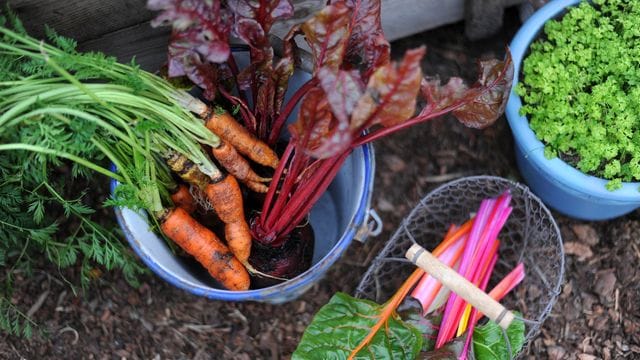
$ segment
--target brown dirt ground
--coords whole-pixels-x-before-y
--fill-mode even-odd
[[[282,305],[254,303],[230,303],[203,299],[173,288],[152,274],[142,277],[143,285],[137,289],[128,286],[118,273],[104,273],[85,296],[74,295],[60,278],[77,279],[77,268],[61,273],[56,268],[47,268],[30,278],[16,279],[21,286],[12,300],[28,309],[41,295],[44,301],[33,316],[45,333],[28,340],[4,335],[0,337],[0,359],[287,359],[295,348],[305,327],[319,308],[336,291],[352,292],[372,259],[399,223],[426,193],[443,182],[465,175],[488,174],[519,179],[513,155],[511,134],[504,118],[491,128],[481,131],[464,128],[448,117],[419,126],[376,143],[377,171],[373,205],[384,219],[384,233],[362,245],[354,242],[343,258],[331,269],[326,277],[298,300]],[[636,212],[616,220],[598,223],[577,221],[555,214],[563,235],[567,254],[565,283],[559,300],[527,357],[558,359],[640,359],[640,249],[640,213]],[[506,25],[501,34],[480,42],[469,42],[462,37],[463,26],[458,24],[423,33],[393,44],[395,58],[399,57],[405,49],[422,44],[429,46],[423,68],[427,74],[439,74],[444,78],[454,75],[473,78],[475,68],[474,59],[485,56],[500,57],[519,24],[516,11],[508,11],[505,18]]]

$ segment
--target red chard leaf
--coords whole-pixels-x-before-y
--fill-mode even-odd
[[[421,91],[423,96],[427,101],[427,106],[423,109],[422,113],[435,111],[443,109],[454,104],[464,97],[468,88],[462,79],[457,77],[450,78],[447,84],[443,86],[440,83],[440,79],[436,77],[434,78],[423,78],[421,86]]]
[[[290,0],[227,0],[227,4],[236,17],[236,22],[242,18],[246,18],[253,19],[258,22],[263,29],[265,33],[269,32],[273,23],[277,20],[289,18],[293,15],[294,10]]]
[[[334,115],[340,123],[349,124],[350,117],[353,112],[358,101],[362,95],[363,91],[364,85],[360,79],[358,71],[350,71],[338,70],[337,73],[327,67],[322,67],[318,73],[318,78],[325,93]]]
[[[274,115],[274,108],[273,108],[275,92],[275,84],[272,78],[265,78],[258,90],[257,97],[256,116],[263,119],[270,118]],[[258,134],[260,138],[265,138],[269,133],[269,123],[261,122],[259,124]]]
[[[494,123],[497,119],[504,111],[512,85],[514,71],[510,53],[508,50],[505,61],[491,60],[479,62],[479,78],[476,84],[470,89],[465,97],[466,103],[459,108],[453,111],[453,115],[466,126],[476,128],[484,128]]]
[[[206,98],[211,99],[215,96],[217,83],[215,72],[209,63],[224,63],[230,55],[229,36],[231,25],[231,17],[227,10],[221,7],[220,0],[201,1],[195,0],[149,0],[147,6],[152,10],[160,10],[161,12],[150,24],[155,27],[171,25],[173,29],[168,52],[169,76],[173,77],[187,75],[192,82],[204,89]]]
[[[406,52],[402,61],[398,64],[390,63],[377,69],[370,78],[364,95],[360,98],[352,115],[352,127],[356,128],[379,124],[388,127],[401,123],[408,119],[414,114],[416,106],[416,97],[420,88],[422,73],[420,66],[420,62],[426,51],[423,46]]]
[[[246,18],[242,18],[237,21],[235,25],[235,29],[237,36],[251,47],[257,49],[263,49],[270,46],[268,39],[261,25],[254,19]]]
[[[331,157],[344,151],[351,145],[352,136],[348,124],[337,121],[333,115],[324,91],[318,88],[312,88],[303,99],[300,108],[297,121],[289,127],[293,137],[302,144],[306,153],[319,159]]]
[[[348,35],[351,11],[344,3],[340,2],[335,4],[327,6],[303,24],[301,28],[312,51],[314,60],[314,76],[321,67],[325,66],[335,69],[339,68],[342,63],[348,39]]]
[[[351,9],[353,13],[350,24],[350,34],[345,57],[345,61],[352,67],[359,69],[365,74],[365,78],[369,77],[375,68],[379,67],[386,64],[390,61],[390,45],[385,38],[381,23],[380,10],[381,12],[381,0],[347,0],[343,2]],[[332,3],[342,2],[342,0],[333,0]]]
[[[455,338],[448,342],[442,347],[438,349],[425,352],[421,352],[416,359],[423,360],[455,360],[460,359],[463,351],[466,337],[466,332],[462,336]]]
[[[180,42],[173,47],[185,48],[195,51],[208,61],[219,63],[226,61],[230,53],[229,36],[231,24],[231,17],[227,10],[222,8],[219,0],[204,1],[192,0],[149,0],[148,7],[153,10],[161,10],[161,12],[151,23],[153,27],[171,25],[173,30],[172,42]]]
[[[203,62],[199,54],[191,49],[180,47],[180,41],[170,42],[169,50],[168,77],[174,77],[187,76],[193,83],[203,89],[203,96],[209,100],[213,100],[216,94],[217,80],[217,73],[215,64],[207,62]]]
[[[284,44],[281,58],[276,64],[273,77],[276,84],[276,92],[274,98],[274,111],[279,114],[283,104],[289,80],[295,69],[295,62],[294,53],[297,46],[294,37],[300,33],[300,25],[296,25],[290,29],[290,30],[283,40],[283,44]]]

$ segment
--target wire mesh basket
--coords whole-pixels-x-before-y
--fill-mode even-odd
[[[374,260],[358,286],[354,295],[381,303],[390,298],[396,290],[415,268],[413,264],[401,261],[413,243],[411,237],[428,250],[432,250],[442,239],[450,224],[461,224],[468,220],[471,213],[475,212],[483,199],[497,196],[507,189],[511,189],[513,211],[499,236],[501,240],[499,261],[496,265],[489,288],[495,285],[496,279],[501,279],[520,262],[524,263],[526,274],[525,280],[501,301],[509,309],[519,311],[525,319],[534,320],[525,324],[525,344],[520,353],[526,353],[531,341],[540,332],[540,326],[549,314],[558,297],[564,274],[564,255],[560,231],[550,212],[536,196],[525,186],[503,178],[488,176],[476,176],[458,179],[441,186],[425,196],[405,219],[381,252]]]

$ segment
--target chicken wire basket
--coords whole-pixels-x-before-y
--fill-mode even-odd
[[[462,224],[476,211],[483,199],[497,196],[507,189],[511,190],[513,211],[499,235],[501,242],[498,261],[488,287],[491,288],[520,262],[524,263],[526,276],[522,283],[500,302],[509,309],[519,311],[524,319],[533,320],[525,322],[525,343],[517,358],[526,353],[531,341],[539,333],[541,324],[549,314],[558,297],[564,274],[564,254],[560,231],[549,210],[526,186],[506,179],[490,176],[477,176],[458,179],[441,186],[424,197],[405,219],[381,252],[373,261],[356,290],[356,297],[369,299],[381,303],[388,300],[415,268],[413,264],[403,260],[407,251],[413,244],[412,238],[425,249],[432,250],[441,242],[450,224]]]

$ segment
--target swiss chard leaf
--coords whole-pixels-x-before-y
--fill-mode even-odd
[[[461,354],[464,349],[466,335],[462,335],[461,337],[455,338],[448,342],[442,347],[438,349],[433,350],[420,353],[417,359],[420,360],[455,360],[459,359]]]
[[[269,32],[273,23],[277,20],[288,18],[293,15],[293,7],[290,0],[227,0],[227,4],[238,20],[243,18],[252,19],[259,23],[265,33]]]
[[[255,117],[259,120],[257,124],[257,134],[262,140],[267,138],[272,126],[271,121],[278,113],[284,97],[289,77],[293,71],[293,61],[288,62],[289,58],[286,53],[284,60],[277,64],[277,71],[274,71],[273,61],[274,57],[274,51],[269,40],[269,32],[275,20],[286,18],[293,14],[293,7],[289,0],[228,0],[227,4],[234,15],[234,34],[250,46],[250,64],[238,76],[238,84],[241,89],[253,91],[255,106]]]
[[[350,34],[344,61],[350,66],[362,71],[366,80],[375,68],[387,64],[390,60],[390,43],[385,39],[381,24],[380,9],[381,11],[381,0],[347,0],[343,2],[351,9],[353,13],[350,24]],[[332,3],[335,3],[343,0],[333,0]]]
[[[479,73],[477,82],[469,89],[462,79],[455,77],[450,78],[447,84],[443,86],[437,77],[423,79],[420,92],[427,102],[420,115],[450,110],[454,116],[466,126],[474,128],[484,128],[494,123],[504,111],[513,80],[513,67],[509,51],[505,61],[491,60],[479,62],[478,67]]]
[[[513,79],[513,65],[511,59],[510,53],[508,50],[505,61],[494,60],[480,61],[478,65],[479,74],[479,78],[476,84],[467,92],[465,104],[461,107],[453,111],[453,115],[466,126],[476,128],[484,128],[494,123],[497,119],[504,111],[512,85]]]
[[[192,82],[203,90],[203,96],[207,99],[212,100],[216,94],[216,87],[218,84],[218,73],[216,64],[202,61],[201,57],[197,53],[186,47],[181,46],[181,41],[173,37],[168,50],[169,55],[168,76],[172,78],[186,76]]]
[[[422,96],[427,100],[427,104],[421,113],[423,113],[436,111],[444,109],[455,104],[463,98],[468,88],[463,79],[456,77],[451,77],[446,85],[441,85],[439,77],[427,77],[422,80],[421,88]]]
[[[401,123],[408,119],[414,114],[416,106],[416,97],[420,89],[422,74],[420,63],[426,49],[423,47],[407,51],[402,61],[398,64],[390,63],[378,68],[370,78],[365,93],[359,100],[352,116],[352,126],[357,127],[378,124],[388,127]]]
[[[290,30],[283,40],[283,44],[282,55],[275,66],[274,73],[274,80],[276,84],[276,92],[274,96],[274,102],[275,100],[274,108],[276,113],[280,113],[288,85],[289,80],[294,71],[295,63],[294,53],[297,46],[294,37],[300,33],[300,26],[296,25],[290,29]]]
[[[403,320],[408,324],[412,325],[421,332],[423,339],[422,351],[430,351],[434,349],[440,324],[442,320],[442,312],[433,312],[427,317],[423,316],[423,309],[421,303],[413,297],[407,297],[398,309],[398,313]]]
[[[213,70],[208,68],[209,63],[221,63],[226,62],[230,54],[229,37],[231,26],[231,17],[227,10],[221,7],[220,0],[203,1],[193,0],[148,0],[147,7],[152,10],[161,10],[160,14],[150,23],[153,27],[172,25],[172,31],[168,52],[169,76],[173,77],[186,75],[193,82],[205,90],[205,96],[212,99],[215,94],[217,84],[214,76],[210,77]]]
[[[474,353],[477,360],[493,360],[512,359],[510,355],[514,356],[520,352],[524,344],[525,338],[525,324],[520,320],[516,319],[511,324],[506,331],[511,349],[511,354],[510,354],[505,341],[502,330],[495,322],[491,321],[482,326],[476,327],[473,334],[473,339]]]
[[[338,70],[337,72],[327,67],[322,67],[318,73],[318,78],[321,86],[326,94],[333,113],[340,123],[348,124],[350,116],[353,112],[359,99],[362,95],[364,86],[357,71],[350,71]]]
[[[306,40],[312,50],[314,62],[314,75],[318,72],[320,68],[325,66],[334,69],[338,69],[342,64],[348,40],[348,35],[351,11],[344,3],[339,2],[332,5],[327,6],[303,24],[301,29],[305,35]]]
[[[382,306],[367,300],[357,299],[343,293],[338,293],[331,298],[328,304],[322,307],[306,330],[298,347],[292,355],[292,359],[346,359],[351,352],[367,334],[376,321]],[[391,317],[387,325],[376,334],[371,343],[356,355],[354,359],[401,359],[414,360],[422,347],[422,338],[420,332],[412,326],[403,322],[398,318]]]
[[[351,134],[343,124],[337,122],[331,111],[330,107],[324,92],[318,88],[314,88],[310,90],[302,101],[297,121],[290,126],[290,133],[294,136],[305,152],[318,158],[324,158],[329,157],[342,151],[351,144]]]

